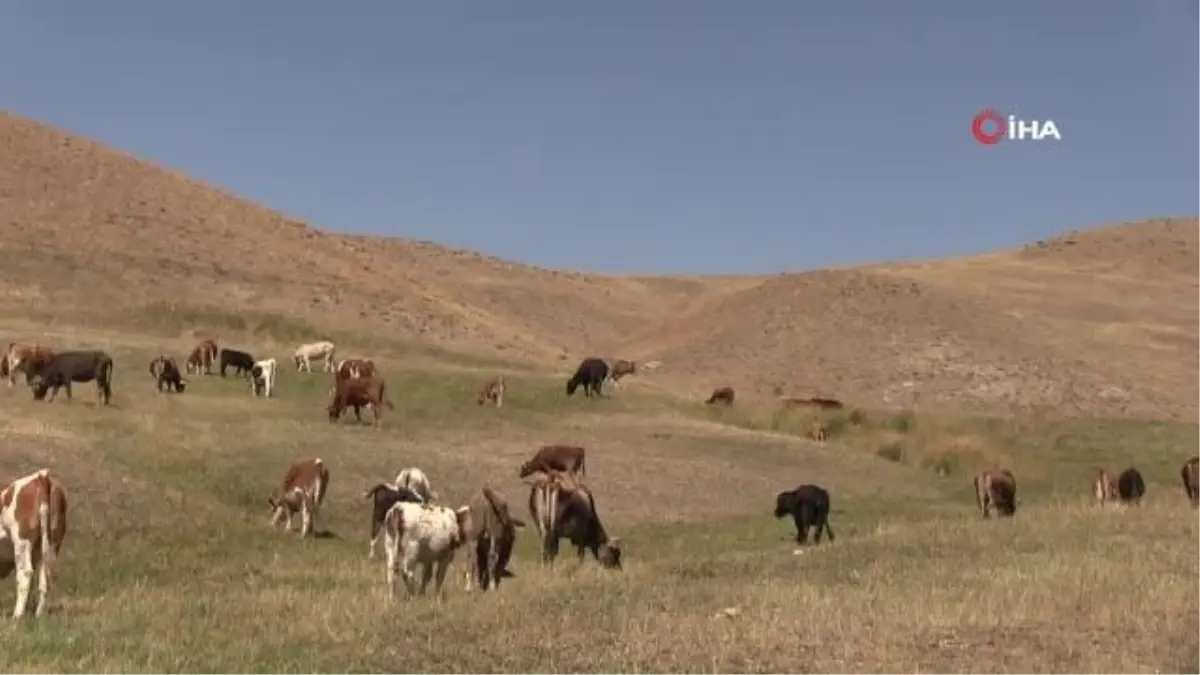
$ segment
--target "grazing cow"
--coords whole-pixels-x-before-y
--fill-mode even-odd
[[[31,373],[38,371],[52,360],[56,353],[49,348],[34,343],[12,342],[9,346],[4,358],[0,362],[0,375],[6,377],[10,388],[14,386],[15,375],[19,371],[25,373],[26,383],[30,381]]]
[[[1093,482],[1093,494],[1096,505],[1101,506],[1111,503],[1115,503],[1118,498],[1117,482],[1111,473],[1105,469],[1098,469],[1095,480]]]
[[[256,361],[250,354],[237,350],[226,348],[222,348],[219,353],[219,370],[221,377],[226,377],[226,372],[229,367],[235,368],[235,375],[240,375],[249,377],[251,371]]]
[[[582,361],[573,375],[566,384],[566,394],[571,397],[578,387],[583,385],[585,396],[590,397],[594,395],[603,396],[602,385],[608,375],[608,365],[600,358],[587,358]]]
[[[333,369],[336,347],[334,343],[327,339],[302,345],[294,351],[294,361],[298,372],[311,372],[311,360],[316,359],[322,359],[324,366],[324,372],[330,373]]]
[[[586,451],[583,447],[562,445],[546,445],[541,447],[533,457],[521,465],[519,473],[519,478],[524,478],[536,472],[548,473],[555,471],[571,473],[586,477]]]
[[[469,507],[462,507],[456,510],[441,506],[403,502],[398,502],[386,513],[384,529],[388,596],[390,602],[395,597],[397,572],[401,575],[410,597],[418,593],[423,595],[430,580],[435,581],[435,593],[441,600],[443,583],[456,550],[465,540],[465,525],[469,517]],[[418,566],[421,570],[421,579],[418,591],[416,577]]]
[[[469,504],[469,516],[465,539],[467,562],[465,573],[467,591],[473,590],[476,585],[484,591],[498,587],[502,578],[508,574],[507,566],[511,557],[516,538],[516,528],[523,528],[525,524],[511,515],[507,502],[502,496],[485,485],[473,498]]]
[[[47,392],[51,391],[48,403],[56,398],[59,388],[65,388],[68,402],[72,400],[71,382],[96,382],[98,402],[108,405],[112,396],[113,360],[106,352],[97,350],[90,351],[66,351],[58,353],[51,361],[32,374],[34,379],[31,383],[34,399],[40,401],[45,399]]]
[[[981,472],[973,479],[978,505],[984,518],[990,518],[992,508],[996,510],[998,517],[1010,517],[1014,516],[1017,504],[1016,497],[1017,488],[1015,478],[1008,469],[990,469]]]
[[[372,502],[372,506],[370,530],[369,558],[373,559],[387,513],[393,505],[400,502],[423,503],[428,502],[422,496],[407,488],[380,483],[365,492],[363,498]]]
[[[431,487],[431,483],[426,475],[420,468],[414,467],[409,467],[400,471],[397,475],[394,484],[397,487],[401,487],[412,491],[421,497],[424,502],[431,502],[437,499],[438,495]]]
[[[185,362],[185,372],[190,375],[193,374],[200,374],[201,368],[206,375],[211,375],[211,369],[213,364],[217,361],[218,355],[218,350],[217,343],[210,339],[204,339],[196,345]]]
[[[809,527],[815,527],[815,543],[820,544],[823,534],[827,533],[831,542],[835,540],[835,535],[828,522],[831,501],[828,491],[818,485],[806,484],[789,491],[780,492],[777,496],[774,517],[778,519],[791,514],[797,530],[796,540],[799,545],[807,545]]]
[[[552,564],[558,553],[560,538],[567,538],[576,548],[581,562],[589,549],[603,568],[622,569],[619,539],[609,537],[598,515],[592,493],[586,486],[566,472],[539,473],[532,484],[528,503],[531,516],[538,530],[543,564]]]
[[[822,444],[826,442],[827,438],[827,431],[823,424],[819,422],[813,422],[809,429],[808,436],[811,440]]]
[[[477,400],[477,404],[482,406],[486,403],[492,403],[497,409],[502,407],[504,395],[506,390],[506,382],[503,375],[498,375],[485,383],[478,396]]]
[[[1127,505],[1139,505],[1146,491],[1146,486],[1142,476],[1136,468],[1131,467],[1120,474],[1117,479],[1117,495],[1121,503]]]
[[[12,617],[17,620],[26,614],[33,579],[36,571],[38,582],[35,616],[42,616],[47,606],[47,595],[52,578],[53,566],[60,551],[67,531],[67,498],[64,488],[58,480],[50,475],[48,469],[43,469],[9,483],[0,493],[0,540],[10,540],[14,558],[0,566],[0,578],[7,577],[15,568],[17,589],[16,602]]]
[[[335,380],[342,380],[354,378],[368,378],[373,376],[377,370],[375,364],[371,359],[349,358],[338,362],[335,372]]]
[[[250,371],[251,375],[250,379],[252,395],[255,397],[259,396],[261,391],[263,396],[268,398],[272,396],[276,381],[277,363],[275,359],[271,358],[255,362]]]
[[[183,393],[186,385],[179,370],[175,359],[161,354],[149,363],[149,371],[155,381],[159,393],[174,391],[178,393]]]
[[[733,405],[735,398],[735,392],[733,388],[726,386],[714,390],[705,404],[714,404]]]
[[[268,500],[271,510],[271,524],[276,530],[281,519],[286,518],[284,532],[292,532],[292,515],[299,510],[301,514],[301,523],[300,536],[315,536],[316,519],[329,485],[330,472],[319,457],[319,458],[298,460],[286,472],[279,488]]]
[[[638,367],[635,361],[620,359],[613,361],[609,368],[608,378],[613,382],[614,387],[619,387],[619,380],[626,376],[636,375],[638,371]]]
[[[1200,507],[1200,457],[1193,457],[1184,463],[1180,473],[1185,493],[1192,507]]]
[[[370,406],[373,413],[373,426],[378,427],[381,421],[381,406],[385,405],[390,409],[395,409],[387,395],[385,382],[382,378],[372,377],[340,379],[336,383],[328,410],[330,424],[338,422],[346,408],[352,408],[357,420],[361,423],[361,407]]]

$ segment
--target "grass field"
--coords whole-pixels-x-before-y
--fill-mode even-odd
[[[560,374],[511,370],[497,361],[339,334],[342,356],[367,353],[379,359],[398,409],[386,412],[382,430],[326,422],[327,375],[293,373],[288,359],[298,328],[267,318],[227,321],[221,342],[281,361],[277,399],[253,400],[243,379],[199,376],[183,396],[157,395],[145,367],[161,345],[180,358],[192,341],[178,336],[195,317],[183,316],[164,324],[134,320],[126,332],[57,327],[40,338],[61,348],[105,348],[116,358],[115,407],[96,409],[91,386],[77,387],[75,402],[36,403],[23,387],[0,391],[0,428],[6,441],[0,472],[7,480],[47,465],[66,482],[71,501],[69,530],[48,617],[9,628],[0,670],[32,672],[628,672],[914,672],[1198,672],[1198,522],[1178,483],[1178,467],[1200,444],[1196,424],[1099,420],[949,418],[874,409],[824,417],[832,439],[821,447],[795,436],[811,421],[801,415],[740,406],[721,411],[660,394],[636,379],[607,400],[565,399]],[[425,470],[445,501],[458,505],[487,480],[527,519],[518,463],[540,444],[561,441],[587,446],[589,479],[607,528],[625,542],[625,572],[578,566],[569,551],[552,571],[539,568],[529,530],[520,535],[513,577],[496,593],[468,595],[456,563],[441,606],[427,596],[385,607],[383,562],[367,560],[367,487],[413,464]],[[291,460],[320,455],[333,472],[320,524],[336,536],[305,542],[269,530],[266,499]],[[817,482],[832,491],[836,541],[795,553],[792,522],[770,517],[775,493],[804,482]],[[1017,473],[1020,507],[1012,521],[982,521],[973,502],[970,475],[987,462],[1002,462]],[[1142,508],[1100,511],[1088,504],[1092,467],[1125,468],[1133,463],[1144,473],[1150,490]],[[476,387],[494,372],[511,374],[503,410],[475,406]],[[8,578],[0,597],[11,612],[14,584]],[[28,326],[12,325],[8,334],[39,338]]]

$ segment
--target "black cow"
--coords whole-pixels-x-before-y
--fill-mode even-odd
[[[44,400],[48,391],[52,390],[48,403],[55,399],[60,388],[65,388],[68,401],[72,400],[71,382],[97,382],[97,399],[107,406],[110,402],[112,395],[113,360],[105,351],[66,351],[58,353],[54,358],[31,374],[30,384],[35,400]]]
[[[601,389],[603,383],[608,376],[609,368],[604,360],[597,358],[587,358],[580,363],[575,373],[566,384],[566,394],[571,397],[581,384],[584,389],[585,396],[590,397],[594,394],[598,396],[603,396]]]
[[[797,531],[796,541],[801,545],[806,545],[808,538],[808,528],[815,525],[815,542],[820,544],[823,532],[827,533],[831,542],[835,540],[835,536],[828,522],[828,517],[830,510],[830,497],[826,490],[816,485],[806,484],[789,491],[778,493],[774,516],[778,519],[790,514],[793,518]]]
[[[1131,467],[1120,474],[1117,480],[1117,490],[1120,503],[1139,505],[1142,498],[1147,490],[1142,476],[1136,468]]]
[[[156,381],[157,389],[161,394],[165,389],[168,393],[173,390],[177,393],[183,393],[186,385],[174,359],[161,355],[150,363],[149,371]]]
[[[255,359],[248,353],[237,350],[222,348],[219,354],[219,368],[221,377],[226,377],[226,372],[228,367],[234,367],[236,370],[235,374],[240,375],[249,376],[250,373],[255,363]]]
[[[369,557],[374,558],[376,545],[380,537],[384,524],[386,514],[394,504],[401,502],[424,503],[425,501],[419,494],[406,487],[380,483],[369,489],[364,495],[364,500],[372,500],[373,504],[371,516]]]

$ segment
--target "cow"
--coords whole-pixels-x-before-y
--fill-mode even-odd
[[[50,396],[47,402],[53,402],[60,388],[65,388],[68,402],[72,400],[71,382],[96,382],[98,402],[109,405],[112,397],[113,360],[106,352],[97,350],[89,351],[68,351],[60,352],[48,363],[32,374],[33,379],[30,385],[33,392],[34,399],[40,401],[46,399],[46,394],[50,390]]]
[[[219,370],[221,377],[226,377],[227,369],[231,367],[235,368],[235,375],[239,375],[249,377],[252,369],[256,361],[250,354],[242,351],[226,348],[222,348],[219,353]]]
[[[817,397],[809,398],[799,398],[785,397],[780,399],[783,406],[789,408],[814,408],[822,410],[834,410],[841,409],[845,406],[841,401],[834,399]]]
[[[426,499],[409,488],[380,483],[365,491],[363,498],[372,503],[370,531],[370,540],[368,558],[373,560],[387,513],[393,505],[400,502],[427,503]]]
[[[278,529],[279,522],[285,519],[285,532],[292,532],[292,515],[299,510],[301,514],[301,522],[300,537],[311,536],[315,537],[316,526],[315,522],[327,491],[331,474],[321,458],[296,460],[285,474],[279,488],[267,499],[271,510],[270,523],[273,529]]]
[[[179,370],[175,358],[167,357],[161,354],[149,363],[149,371],[156,384],[157,389],[159,393],[175,391],[177,393],[183,393],[186,385]]]
[[[202,368],[205,375],[211,375],[211,369],[213,364],[217,361],[218,355],[218,347],[216,341],[209,339],[203,339],[194,348],[185,362],[185,372],[190,375],[193,374],[200,374]]]
[[[384,542],[386,558],[386,574],[389,603],[396,596],[396,574],[401,575],[410,597],[415,594],[423,595],[430,580],[435,581],[435,593],[441,601],[443,583],[456,550],[465,542],[465,526],[469,516],[469,506],[454,510],[443,506],[398,502],[392,506],[386,514],[384,526]],[[418,590],[416,576],[419,567],[422,573]]]
[[[543,565],[552,564],[558,553],[560,538],[566,538],[576,547],[580,562],[589,550],[603,568],[622,569],[622,552],[618,537],[609,537],[599,517],[591,491],[570,474],[553,471],[549,473],[539,473],[532,483],[528,504],[531,516],[538,530]]]
[[[823,534],[827,533],[831,543],[835,540],[835,535],[828,522],[831,503],[828,491],[818,485],[804,484],[792,490],[780,492],[777,496],[774,516],[777,520],[791,514],[797,530],[796,540],[799,545],[807,545],[809,527],[815,527],[815,543],[820,544]]]
[[[519,477],[524,478],[536,472],[547,473],[553,471],[566,472],[586,477],[586,451],[584,447],[563,445],[545,445],[538,450],[533,457],[522,464],[519,471]]]
[[[597,358],[589,358],[582,360],[575,372],[566,384],[566,396],[572,396],[578,387],[583,385],[585,396],[590,398],[593,394],[597,396],[603,396],[602,385],[608,375],[609,369],[604,360]]]
[[[491,403],[497,408],[502,408],[504,396],[506,389],[506,382],[503,375],[499,375],[488,380],[480,391],[477,400],[477,404],[481,406],[487,403]]]
[[[1117,484],[1116,480],[1108,470],[1104,469],[1098,469],[1096,476],[1093,482],[1093,495],[1095,504],[1102,507],[1107,504],[1116,503],[1118,496]]]
[[[250,371],[251,392],[254,397],[258,397],[261,391],[263,396],[268,398],[272,396],[276,381],[277,363],[275,359],[271,358],[255,362]]]
[[[984,518],[990,518],[992,508],[996,510],[998,517],[1014,517],[1017,504],[1016,496],[1017,488],[1015,478],[1011,472],[1006,469],[994,468],[985,470],[976,475],[973,481],[977,499],[977,504]]]
[[[619,380],[626,376],[636,375],[638,372],[638,366],[635,361],[620,359],[616,359],[609,366],[608,380],[611,380],[614,386],[619,388]]]
[[[525,527],[525,523],[511,515],[507,502],[504,497],[486,485],[469,501],[469,515],[465,541],[467,561],[465,575],[467,591],[473,590],[477,586],[484,591],[498,587],[502,578],[508,574],[507,566],[511,557],[516,538],[516,529]]]
[[[735,399],[735,392],[733,388],[728,386],[714,389],[708,400],[705,401],[706,404],[721,404],[729,406],[733,404]]]
[[[326,373],[333,371],[336,348],[335,344],[326,338],[316,342],[301,345],[294,351],[294,361],[298,372],[304,371],[311,373],[311,360],[316,359],[321,359]]]
[[[1200,507],[1200,457],[1193,457],[1186,461],[1181,468],[1180,474],[1185,493],[1190,503],[1193,508]]]
[[[20,371],[25,374],[26,383],[30,383],[31,373],[39,370],[47,364],[55,355],[54,350],[35,343],[11,342],[4,357],[0,362],[0,376],[6,377],[10,388],[14,386],[15,374]]]
[[[375,363],[371,359],[352,358],[340,360],[335,370],[335,380],[342,380],[356,378],[365,378],[372,377],[376,371]]]
[[[1119,475],[1117,479],[1117,496],[1121,503],[1127,505],[1139,505],[1146,491],[1146,486],[1142,476],[1136,468],[1130,467]]]
[[[420,496],[424,502],[431,502],[437,499],[438,495],[431,487],[431,483],[426,475],[420,468],[414,467],[409,467],[400,471],[397,475],[394,484],[397,487],[405,488],[414,492]]]
[[[827,432],[825,426],[819,422],[813,422],[809,429],[808,435],[809,439],[821,444],[825,443],[827,439]]]
[[[53,574],[53,568],[64,541],[67,530],[67,496],[62,484],[44,468],[9,483],[0,493],[0,540],[8,540],[12,547],[13,559],[0,565],[0,578],[7,577],[15,568],[17,590],[12,619],[20,619],[25,615],[30,599],[30,590],[36,572],[38,583],[35,616],[41,617],[47,608],[47,597]]]
[[[373,413],[373,426],[379,427],[381,420],[381,406],[385,405],[390,409],[395,409],[387,394],[385,380],[373,376],[337,380],[328,409],[330,423],[338,422],[346,408],[352,408],[358,421],[362,422],[361,407],[370,406]]]

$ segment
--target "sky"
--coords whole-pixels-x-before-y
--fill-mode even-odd
[[[401,0],[212,0],[190,3],[149,0],[0,0],[0,108],[73,131],[201,179],[327,230],[430,240],[542,266],[615,273],[765,273],[889,260],[962,255],[1015,246],[1073,229],[1198,211],[1197,0],[1019,0],[987,3],[944,0],[741,0],[550,0],[405,2]],[[981,145],[970,136],[971,119],[986,107],[1027,120],[1053,120],[1063,139]]]

